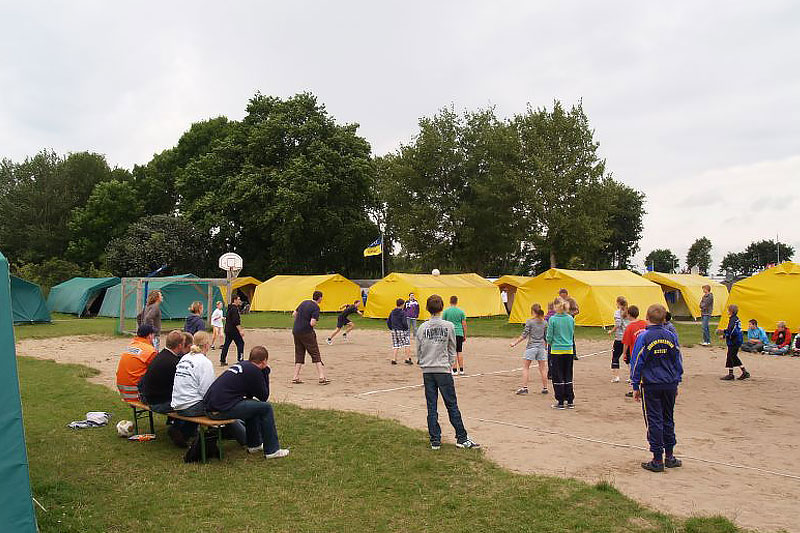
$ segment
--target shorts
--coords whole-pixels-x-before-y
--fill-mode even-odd
[[[410,332],[407,330],[391,330],[392,344],[393,348],[397,348],[406,347],[410,346]]]
[[[353,322],[349,320],[349,317],[339,316],[338,315],[337,322],[337,328],[342,328]]]
[[[458,335],[456,335],[456,352],[460,354],[463,350],[463,343],[465,339],[464,336]]]
[[[315,331],[311,331],[298,333],[293,333],[295,348],[295,364],[305,364],[305,355],[306,351],[311,357],[313,363],[321,363],[321,357]]]
[[[612,352],[612,356],[611,369],[620,369],[620,359],[622,355],[624,348],[622,341],[618,340],[614,340],[613,348]]]
[[[531,361],[547,361],[547,351],[546,347],[543,343],[542,345],[536,345],[526,349],[524,353],[524,359]]]

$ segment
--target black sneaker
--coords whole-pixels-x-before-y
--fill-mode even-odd
[[[728,381],[730,380],[734,380],[735,378],[733,374],[731,373],[728,374],[720,378],[720,380]]]
[[[227,363],[224,361],[220,361],[220,366],[227,366]]]
[[[654,472],[664,472],[664,462],[657,462],[650,460],[652,461],[641,463],[642,468],[649,471]]]
[[[567,409],[574,409],[575,407],[574,403],[570,402],[567,405]]]
[[[559,403],[551,405],[552,408],[562,410],[566,409],[566,406],[562,403]]]
[[[432,441],[431,445],[431,449],[434,450],[439,450],[441,447],[441,443],[433,443]]]
[[[673,457],[668,457],[665,459],[664,466],[667,468],[675,468],[683,466],[681,460],[677,459],[676,457],[672,456]]]
[[[578,356],[575,354],[573,354],[573,360],[577,361],[578,359],[579,361],[579,356]]]
[[[412,365],[414,364],[411,358],[409,358],[405,360],[404,363],[408,365]]]
[[[745,371],[736,379],[741,380],[745,380],[750,378],[751,377],[749,372]]]
[[[625,397],[633,397],[633,391],[628,391],[625,395]]]
[[[393,365],[397,365],[397,361],[396,360],[392,360],[391,363]]]

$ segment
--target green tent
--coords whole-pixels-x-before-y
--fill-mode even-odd
[[[12,319],[12,292],[18,278],[9,277],[8,261],[0,252],[0,405],[4,406],[0,412],[0,448],[3,452],[0,456],[0,523],[5,531],[36,533],[37,529],[30,484],[17,367]]]
[[[10,285],[11,304],[13,313],[13,324],[47,323],[51,322],[51,317],[39,286],[12,275]]]
[[[183,274],[164,278],[151,278],[148,282],[148,291],[159,289],[164,297],[161,306],[162,319],[179,319],[186,318],[190,313],[188,309],[192,302],[200,300],[206,308],[207,298],[208,282],[200,282],[190,283],[174,281],[174,278],[197,278],[192,274]],[[117,285],[107,289],[99,315],[109,317],[118,317],[120,310],[120,298],[122,285]],[[135,318],[141,309],[136,310],[136,290],[134,285],[126,285],[125,306],[126,318]],[[212,294],[213,302],[222,301],[221,291],[214,285]]]
[[[107,289],[120,283],[120,279],[116,277],[98,278],[76,277],[51,287],[47,301],[47,306],[50,311],[83,316],[96,316],[99,311]]]

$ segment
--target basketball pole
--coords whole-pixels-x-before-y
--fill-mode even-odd
[[[383,232],[381,234],[381,278],[385,277],[384,257],[385,241],[385,236]]]

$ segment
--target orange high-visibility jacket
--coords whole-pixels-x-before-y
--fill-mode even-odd
[[[126,351],[122,353],[118,365],[116,376],[117,387],[124,401],[139,401],[138,388],[138,384],[141,378],[145,373],[150,363],[157,353],[152,345],[146,338],[135,337]]]

